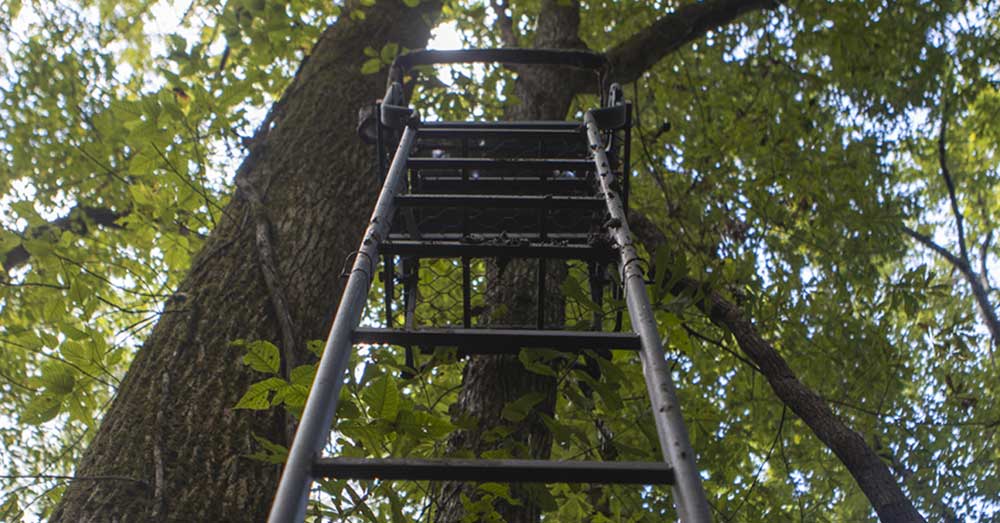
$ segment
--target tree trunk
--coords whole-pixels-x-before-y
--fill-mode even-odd
[[[113,403],[75,473],[81,477],[112,476],[132,478],[136,481],[76,481],[70,484],[51,520],[59,522],[157,521],[264,521],[281,468],[246,458],[256,450],[253,434],[284,442],[284,419],[278,412],[234,410],[233,406],[257,376],[241,363],[242,351],[229,345],[236,339],[271,340],[280,346],[286,358],[304,354],[304,340],[324,338],[343,286],[338,274],[348,254],[356,249],[379,188],[372,174],[372,151],[360,143],[353,132],[358,108],[382,95],[386,75],[362,75],[363,47],[395,42],[406,48],[424,48],[441,3],[432,0],[412,9],[394,1],[383,1],[368,9],[362,21],[347,15],[357,4],[351,1],[339,20],[322,35],[290,86],[259,130],[236,177],[239,189],[163,315],[137,355]]]
[[[448,440],[448,453],[478,456],[489,450],[507,449],[512,457],[545,460],[551,456],[552,435],[538,414],[553,415],[556,402],[556,382],[554,378],[528,372],[516,356],[500,355],[472,356],[463,371],[462,389],[451,412],[455,418],[470,418],[476,420],[475,428],[456,431]],[[500,268],[495,260],[488,264],[487,322],[498,327],[532,327],[535,323],[537,265],[534,260],[515,259],[503,262]],[[556,67],[519,67],[515,93],[521,104],[505,108],[505,120],[561,120],[565,118],[575,93],[566,87],[565,80],[580,75],[579,71]],[[537,48],[587,48],[577,35],[579,24],[579,4],[546,0],[542,6],[533,45]],[[466,515],[461,495],[473,500],[477,498],[474,484],[447,482],[436,493],[436,521],[442,523],[461,522]],[[545,320],[546,328],[561,328],[564,322],[564,308],[560,286],[566,274],[565,264],[557,260],[547,260],[544,277],[546,286]],[[508,523],[526,523],[539,521],[541,512],[529,486],[513,485],[510,494],[520,503],[516,505],[500,500],[493,506]],[[529,393],[540,393],[545,397],[525,419],[517,423],[506,422],[501,415],[505,405]],[[490,436],[499,429],[509,435],[499,440]]]

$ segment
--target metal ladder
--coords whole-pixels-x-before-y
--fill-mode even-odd
[[[582,121],[472,122],[420,122],[417,112],[405,106],[401,83],[404,71],[419,65],[478,62],[565,65],[596,71],[602,81],[608,64],[602,55],[578,51],[503,49],[478,49],[463,51],[416,51],[399,56],[392,66],[387,94],[375,110],[375,142],[384,183],[352,268],[270,512],[269,523],[303,522],[313,478],[535,483],[671,484],[678,513],[683,522],[708,522],[711,518],[646,289],[641,262],[633,243],[627,219],[628,174],[631,109],[616,84],[602,97],[602,107],[585,113]],[[431,459],[322,457],[354,344],[404,345],[411,368],[413,347],[459,347],[459,354],[506,353],[542,348],[581,353],[586,350],[623,350],[639,352],[664,462]],[[607,280],[601,268],[616,261],[620,278],[611,290],[624,298],[634,333],[546,329],[544,318],[546,260],[585,260],[589,267],[592,296],[599,301]],[[473,326],[471,259],[499,257],[537,259],[537,320],[533,328],[477,328]],[[462,283],[461,327],[417,328],[412,321],[417,299],[415,288],[421,258],[460,258]],[[359,328],[371,285],[381,264],[385,295],[386,328]],[[397,280],[403,280],[404,326],[395,329],[393,307]],[[392,133],[399,143],[386,171],[383,141]],[[540,153],[525,158],[525,149]],[[397,279],[397,259],[403,275]],[[619,311],[616,332],[622,326]]]

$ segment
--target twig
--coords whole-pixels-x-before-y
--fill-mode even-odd
[[[940,173],[945,182],[948,191],[950,203],[955,220],[958,237],[958,241],[961,257],[967,265],[970,263],[967,248],[964,227],[964,217],[960,209],[958,201],[954,182],[947,164],[947,139],[948,111],[949,103],[946,97],[943,102],[942,115],[938,139],[938,156],[940,169]]]
[[[712,339],[700,333],[687,325],[687,323],[682,322],[681,325],[689,335],[693,336],[707,343],[709,343],[718,347],[740,361],[745,364],[758,373],[762,373],[761,369],[755,364],[726,346],[721,341]]]
[[[731,521],[738,513],[749,497],[759,480],[760,475],[764,467],[769,460],[781,436],[786,418],[787,410],[787,406],[783,405],[780,421],[777,431],[765,458],[758,467],[753,481],[738,505],[727,519],[727,521]]]

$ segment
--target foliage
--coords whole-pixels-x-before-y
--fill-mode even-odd
[[[721,520],[871,520],[871,509],[839,462],[775,397],[730,336],[694,310],[691,297],[670,295],[668,275],[701,279],[740,305],[796,372],[880,452],[928,519],[992,520],[997,514],[1000,413],[993,350],[967,284],[944,259],[907,239],[906,225],[957,251],[955,221],[939,166],[939,122],[949,121],[947,153],[972,255],[995,306],[1000,298],[990,278],[1000,253],[991,233],[1000,216],[998,184],[998,12],[992,3],[908,0],[904,1],[788,2],[777,11],[751,15],[676,52],[626,89],[635,106],[633,204],[671,237],[674,248],[654,254],[653,295],[711,501]],[[0,520],[17,520],[26,512],[45,515],[61,491],[61,481],[34,476],[69,474],[150,325],[184,305],[174,289],[218,217],[230,191],[231,175],[266,107],[278,99],[324,26],[336,20],[341,8],[328,2],[192,2],[171,34],[159,35],[154,21],[172,10],[155,2],[7,2],[0,7],[0,146],[0,254],[6,266],[0,277],[0,469],[22,478],[1,479]],[[411,379],[399,377],[406,360],[397,348],[368,348],[359,354],[341,400],[334,450],[348,456],[439,456],[446,436],[458,423],[447,413],[461,378],[461,362],[444,351]],[[544,421],[554,434],[554,459],[603,458],[596,424],[604,424],[616,459],[657,459],[656,441],[638,363],[632,355],[594,356],[601,370],[596,377],[557,354],[524,355],[524,371],[555,375],[560,383],[557,416]],[[593,521],[661,521],[674,510],[664,489],[556,487],[531,491],[558,522],[602,511]],[[342,520],[407,521],[427,516],[427,484],[329,482],[313,510]],[[510,70],[455,68],[449,84],[424,87],[413,98],[423,112],[450,119],[495,118],[513,99]],[[300,410],[314,369],[307,365],[282,375],[274,344],[244,341],[245,363],[261,374],[235,408]],[[581,37],[592,49],[607,49],[675,7],[676,2],[596,1],[582,5]],[[471,46],[501,46],[492,7],[482,2],[448,2],[443,13]],[[508,6],[521,43],[529,45],[540,2],[528,0]],[[485,483],[466,509],[488,521],[493,499],[510,497],[507,487]],[[380,71],[400,48],[367,49],[365,73]],[[526,416],[538,398],[527,396],[508,405],[503,417],[512,423]],[[284,449],[258,436],[257,459],[280,462]],[[570,279],[565,290],[582,312],[590,311],[579,281]],[[461,298],[442,289],[442,306],[425,314],[445,314]],[[444,278],[457,269],[442,262],[432,272]],[[374,292],[369,316],[379,316],[381,298]],[[17,249],[30,256],[8,268]],[[579,110],[594,105],[593,97],[579,97]]]

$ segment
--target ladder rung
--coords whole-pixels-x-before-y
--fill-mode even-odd
[[[412,157],[408,159],[407,166],[412,169],[495,169],[500,168],[513,169],[594,170],[594,160],[586,159],[532,158],[436,158]]]
[[[494,243],[502,240],[499,233],[475,233],[468,235],[461,233],[421,233],[419,238],[415,238],[403,231],[389,234],[389,241],[415,240],[417,239],[432,241],[446,241],[459,242],[466,241],[470,236],[476,241],[487,243]],[[576,244],[585,243],[591,239],[592,235],[588,233],[547,233],[546,235],[549,240]],[[535,242],[540,241],[541,234],[530,233],[506,233],[506,238],[518,241],[526,240]]]
[[[462,127],[428,128],[424,127],[419,130],[418,138],[438,138],[475,137],[491,138],[495,137],[514,138],[561,138],[566,137],[579,138],[584,135],[578,127],[568,128],[510,128],[482,127],[474,128]]]
[[[521,195],[465,195],[443,194],[407,194],[396,196],[395,201],[399,207],[468,207],[485,208],[578,209],[584,209],[599,210],[605,207],[604,197],[584,196]]]
[[[340,479],[372,480],[377,479],[389,480],[495,482],[512,483],[583,483],[606,484],[672,484],[674,480],[673,469],[663,462],[587,461],[557,461],[502,459],[479,460],[465,459],[424,459],[390,458],[378,459],[342,458],[321,458],[313,465],[313,475],[320,477],[333,477]]]
[[[537,177],[526,176],[480,177],[476,179],[464,179],[459,176],[430,176],[422,174],[419,178],[420,186],[425,190],[462,194],[516,194],[520,193],[533,194],[561,194],[585,192],[592,192],[593,186],[591,182],[585,178],[556,178],[544,179]]]
[[[469,130],[488,129],[521,129],[544,130],[578,130],[584,125],[580,122],[576,121],[548,120],[540,121],[517,121],[495,122],[473,121],[451,121],[423,122],[419,129],[418,134],[428,130],[443,129],[465,129]]]
[[[455,258],[459,257],[482,258],[498,257],[523,258],[573,259],[579,260],[609,261],[614,259],[616,252],[609,248],[594,247],[589,245],[521,242],[501,243],[465,243],[461,242],[404,240],[400,241],[385,242],[380,245],[380,254],[411,256],[422,258]]]
[[[498,329],[400,329],[356,328],[351,339],[355,343],[385,344],[409,346],[457,347],[467,353],[515,353],[522,348],[548,348],[571,351],[582,351],[588,349],[616,349],[636,351],[640,349],[640,338],[632,333],[585,331]]]

